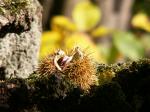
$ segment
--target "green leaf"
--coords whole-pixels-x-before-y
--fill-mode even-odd
[[[141,41],[145,49],[150,49],[150,34],[146,34],[142,35]]]
[[[121,53],[125,56],[131,59],[132,60],[136,60],[143,57],[144,55],[144,49],[141,42],[131,33],[127,32],[115,32],[114,35],[114,39],[113,37],[114,41],[114,44],[119,51]]]
[[[119,53],[119,52],[115,45],[113,43],[110,49],[109,55],[107,59],[107,62],[110,64],[115,63],[117,60]]]
[[[101,14],[100,9],[95,5],[90,2],[86,1],[82,2],[76,5],[73,11],[72,15],[75,22],[79,30],[84,31],[90,30],[91,29],[99,22]]]

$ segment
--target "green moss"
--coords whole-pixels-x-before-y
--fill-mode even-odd
[[[74,88],[74,86],[64,78],[63,74],[59,73],[54,73],[50,75],[38,75],[37,73],[33,73],[27,80],[28,84],[30,88],[30,98],[32,99],[31,101],[32,103],[37,105],[37,108],[43,112],[53,111],[57,112],[58,110],[61,111],[64,109],[62,103],[69,95],[70,93],[72,96],[72,92]],[[71,103],[70,100],[69,103]]]
[[[99,86],[102,86],[103,85],[111,82],[113,77],[115,77],[115,73],[113,68],[114,67],[103,64],[99,64],[97,68],[97,73],[96,74],[98,78]]]
[[[86,108],[86,106],[89,111],[90,112],[134,112],[128,103],[127,101],[126,103],[126,97],[124,93],[121,88],[121,87],[118,83],[111,81],[113,82],[107,83],[106,83],[100,86],[95,88],[95,90],[91,93],[92,95],[84,97],[84,98],[81,104],[83,107],[81,108]]]
[[[29,85],[32,89],[32,90],[36,90],[34,91],[33,91],[36,96],[36,98],[45,99],[49,99],[51,100],[64,98],[68,95],[66,94],[69,93],[72,89],[73,86],[64,78],[62,74],[55,73],[50,76],[45,76],[47,75],[43,76],[42,74],[42,76],[35,73],[31,75],[27,80],[27,81]]]
[[[1,6],[0,8],[0,15],[3,15],[4,14],[4,10]]]
[[[131,62],[126,63],[122,69],[116,73],[116,77],[112,79],[114,80],[113,81],[117,82],[121,87],[126,96],[126,101],[133,107],[136,112],[142,112],[150,110],[149,106],[150,104],[150,87],[149,89],[150,83],[150,60],[148,59],[142,59],[142,60]]]
[[[140,75],[144,77],[145,76],[140,74],[146,73],[144,71],[144,70],[147,71],[150,69],[148,68],[150,65],[150,59],[142,59],[138,61],[130,61],[123,63],[118,63],[110,65],[100,64],[99,63],[97,67],[97,71],[96,76],[97,74],[99,82],[99,86],[104,85],[102,84],[110,83],[114,77],[116,79],[117,77],[121,75],[125,77],[128,77],[127,73],[128,75],[129,73],[132,74],[132,73],[134,74],[138,73]],[[143,72],[143,73],[140,71],[141,69]],[[135,76],[135,77],[139,77],[137,76],[139,75]]]
[[[25,10],[30,3],[30,0],[3,0],[3,5],[1,7],[0,11],[1,13],[9,11],[7,12],[11,12],[9,13],[13,14],[15,13],[16,14],[20,13],[21,10]]]
[[[97,67],[97,75],[99,78],[99,86],[95,85],[93,86],[88,94],[83,94],[80,89],[76,88],[66,80],[63,74],[59,73],[54,73],[50,75],[40,75],[36,73],[31,74],[29,78],[23,81],[25,79],[7,79],[7,83],[16,85],[16,87],[10,89],[10,95],[12,100],[9,100],[11,105],[16,108],[17,107],[24,108],[23,102],[29,101],[27,105],[37,106],[37,109],[43,112],[51,111],[54,112],[80,112],[85,109],[87,109],[91,112],[91,111],[96,112],[111,112],[109,111],[118,112],[141,112],[150,111],[149,105],[150,105],[150,67],[150,59],[144,59],[134,62],[130,62],[119,64],[107,65],[99,64]],[[31,100],[25,100],[24,98],[27,98]]]
[[[3,112],[17,112],[25,107],[26,107],[26,106],[28,103],[28,91],[27,86],[25,82],[25,80],[18,78],[11,78],[13,79],[1,80],[0,81],[0,109],[1,111],[6,110]],[[1,69],[0,71],[1,73]]]

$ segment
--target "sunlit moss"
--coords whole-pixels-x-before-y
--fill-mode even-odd
[[[121,70],[117,72],[116,76],[113,80],[119,84],[124,92],[126,96],[126,99],[131,106],[133,107],[136,112],[138,112],[142,110],[143,112],[149,110],[149,105],[150,101],[149,97],[150,93],[149,85],[150,87],[150,60],[148,59],[141,59],[143,60],[136,61],[125,63]]]
[[[38,106],[34,107],[43,112],[50,111],[59,111],[65,110],[65,112],[70,112],[70,110],[75,110],[79,112],[80,111],[86,108],[90,111],[99,112],[99,111],[104,112],[108,111],[108,112],[112,111],[119,112],[131,112],[143,110],[145,112],[147,108],[149,112],[149,101],[150,103],[149,97],[150,91],[149,87],[150,83],[150,59],[144,59],[137,61],[129,61],[129,62],[110,65],[100,64],[97,65],[97,76],[99,79],[99,85],[93,85],[88,94],[83,94],[79,88],[75,88],[74,83],[80,84],[85,83],[86,85],[83,84],[83,87],[89,87],[91,80],[87,79],[90,73],[88,69],[94,69],[89,66],[87,61],[88,59],[82,60],[76,60],[70,64],[67,71],[59,71],[52,68],[48,69],[52,72],[46,72],[47,68],[45,69],[46,71],[36,72],[30,75],[28,79],[21,79],[17,78],[13,79],[7,79],[6,83],[9,91],[10,90],[10,94],[11,98],[10,106],[14,108],[21,108],[19,109],[25,108],[24,102],[29,105]],[[69,74],[72,76],[68,78],[64,75],[68,75]],[[80,79],[87,81],[88,82],[80,82]],[[53,63],[47,63],[51,65]],[[89,72],[87,76],[86,72]],[[46,67],[48,66],[43,66]]]
[[[1,6],[0,8],[0,14],[3,15],[4,14],[4,10]]]
[[[31,91],[32,89],[31,94],[31,95],[33,94],[34,95],[33,99],[36,100],[40,100],[44,99],[47,100],[51,100],[62,99],[66,97],[68,92],[70,92],[72,89],[72,85],[65,79],[61,73],[54,73],[50,75],[52,76],[43,76],[42,74],[42,76],[37,73],[35,73],[31,75],[27,80],[28,83],[30,87]]]
[[[0,12],[8,11],[9,12],[13,14],[13,13],[18,14],[16,13],[20,13],[20,11],[26,9],[29,4],[30,4],[30,0],[3,0],[3,1],[1,5],[1,11]],[[3,8],[4,11],[2,11]]]
[[[111,82],[113,77],[115,77],[115,72],[112,66],[110,66],[103,64],[99,64],[97,68],[97,74],[99,85],[100,86],[105,85],[103,84],[110,83]]]

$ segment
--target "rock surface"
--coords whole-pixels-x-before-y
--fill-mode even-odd
[[[29,74],[33,72],[36,68],[38,60],[38,57],[40,45],[40,40],[42,29],[42,8],[37,0],[16,0],[18,1],[13,0],[9,0],[9,4],[6,0],[2,0],[0,3],[0,67],[5,67],[6,78],[7,77],[17,77],[26,78],[29,76],[26,74]],[[16,7],[12,8],[14,7],[12,6],[18,6]]]

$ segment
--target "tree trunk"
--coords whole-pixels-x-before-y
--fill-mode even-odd
[[[97,0],[97,2],[99,5],[101,9],[102,13],[102,17],[101,24],[109,28],[117,29],[122,30],[127,30],[131,14],[131,11],[132,5],[134,1],[135,0]]]
[[[39,0],[42,6],[43,6],[43,11],[44,9],[43,14],[43,22],[42,20],[43,26],[43,30],[47,30],[47,26],[49,28],[48,26],[50,26],[50,22],[49,21],[52,11],[53,6],[54,4],[54,0]]]
[[[69,0],[71,1],[65,0],[64,4],[63,8],[64,6],[63,10],[64,8],[63,14],[68,17],[71,18],[72,18],[72,12],[75,6],[76,5],[80,2],[82,1],[78,0]]]
[[[1,10],[0,15],[0,67],[4,67],[7,75],[7,77],[13,76],[14,77],[20,77],[24,78],[28,77],[28,74],[32,73],[36,68],[38,60],[38,57],[40,45],[40,40],[42,29],[42,13],[41,15],[42,8],[38,2],[37,0],[30,0],[30,3],[26,6],[23,5],[25,4],[16,4],[17,7],[14,12],[14,10],[11,3],[10,4],[6,4],[2,0],[0,3],[0,8],[3,9],[3,13]]]

